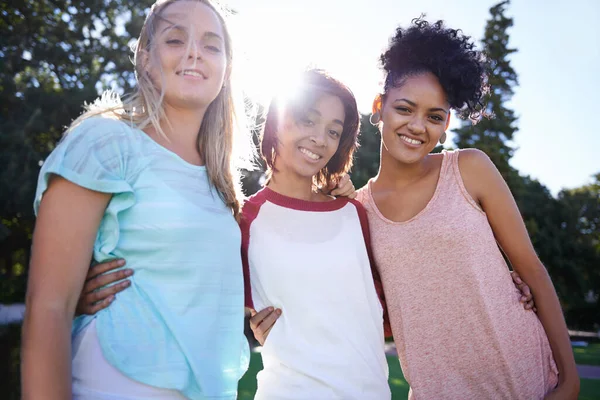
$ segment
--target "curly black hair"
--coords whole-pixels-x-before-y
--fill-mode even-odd
[[[391,88],[400,86],[406,77],[426,72],[431,72],[437,77],[447,96],[450,106],[458,111],[461,116],[469,118],[475,122],[485,115],[483,97],[489,90],[487,75],[487,63],[486,58],[482,52],[476,49],[470,37],[465,35],[459,30],[447,28],[442,20],[431,24],[421,17],[412,20],[411,26],[405,29],[398,27],[396,33],[391,39],[387,49],[380,57],[380,63],[385,73],[384,96]]]

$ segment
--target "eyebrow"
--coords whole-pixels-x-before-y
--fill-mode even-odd
[[[317,110],[313,108],[309,108],[308,111],[316,114],[321,117],[322,117],[322,114]],[[332,122],[341,125],[343,128],[344,124],[343,121],[342,121],[338,119],[334,119]]]
[[[161,33],[163,33],[168,30],[177,30],[185,32],[187,32],[186,28],[180,25],[173,23],[167,19],[163,17],[163,19],[171,25],[168,26],[163,29]],[[220,40],[221,42],[225,42],[222,36],[215,32],[209,31],[208,31],[203,34],[203,38],[216,38]]]
[[[401,99],[396,99],[395,102],[398,101],[403,101],[416,108],[417,104],[405,98],[399,98]],[[428,110],[431,111],[440,111],[446,113],[444,114],[448,114],[449,111],[443,108],[432,108]]]

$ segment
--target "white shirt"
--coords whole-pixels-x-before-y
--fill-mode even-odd
[[[247,282],[247,306],[260,310],[269,306],[282,309],[282,314],[270,332],[262,350],[263,369],[257,376],[258,388],[255,399],[344,399],[379,400],[392,398],[388,383],[388,368],[384,350],[383,316],[382,307],[375,288],[364,231],[369,232],[364,211],[359,203],[346,199],[338,199],[328,202],[308,202],[287,197],[265,188],[250,199],[244,206],[242,224],[242,252]],[[363,212],[364,226],[358,213]]]

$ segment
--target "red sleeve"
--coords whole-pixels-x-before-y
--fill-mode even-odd
[[[372,274],[376,291],[383,309],[384,331],[384,337],[392,337],[392,333],[384,292],[383,285],[372,253],[370,233],[368,219],[366,212],[361,203],[355,200],[348,200],[356,206],[356,207],[360,222],[371,267]]]
[[[246,201],[242,208],[242,214],[240,219],[241,239],[241,255],[243,271],[244,285],[244,292],[245,306],[254,310],[251,287],[249,262],[248,257],[248,252],[250,240],[250,228],[251,224],[257,216],[261,206],[265,200],[261,198],[260,192]]]

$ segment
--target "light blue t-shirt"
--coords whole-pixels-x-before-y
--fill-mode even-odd
[[[100,262],[117,257],[127,259],[127,267],[134,270],[130,288],[118,294],[115,302],[95,316],[80,316],[74,322],[74,335],[95,318],[98,336],[103,353],[108,362],[133,379],[154,386],[178,390],[191,399],[236,399],[238,381],[247,369],[249,357],[248,344],[243,333],[244,295],[240,249],[241,233],[237,223],[217,192],[209,183],[205,167],[190,164],[155,142],[143,132],[122,121],[101,117],[94,117],[84,121],[65,137],[47,159],[41,169],[34,206],[36,214],[51,175],[56,174],[82,187],[113,194],[100,225],[94,247],[94,259]]]

